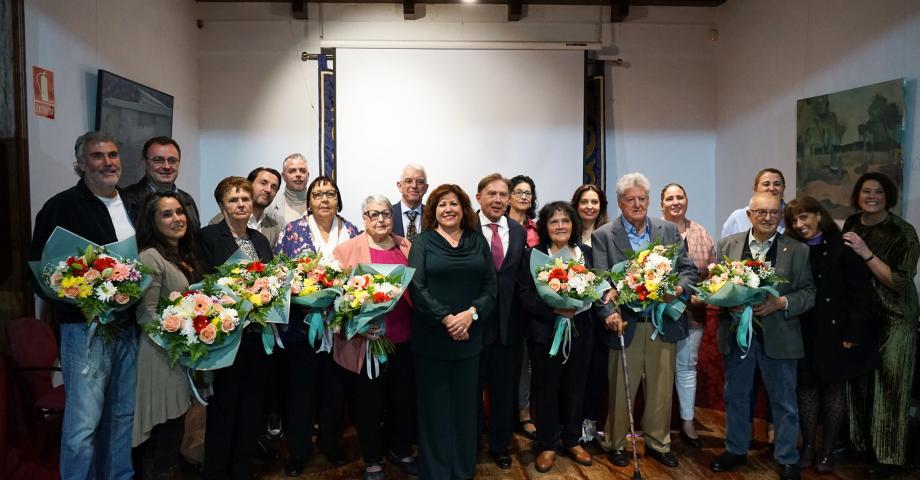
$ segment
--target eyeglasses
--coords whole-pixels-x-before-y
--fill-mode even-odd
[[[316,191],[311,193],[311,197],[315,200],[320,200],[324,198],[324,197],[330,199],[337,198],[338,194],[336,190],[330,191]]]
[[[155,157],[148,157],[147,159],[151,161],[154,165],[161,166],[165,164],[169,164],[171,166],[177,166],[180,162],[179,158],[175,157],[167,157],[157,156]]]
[[[401,182],[409,186],[414,185],[421,187],[427,184],[427,182],[425,178],[424,178],[418,177],[420,178],[404,178]]]
[[[776,209],[772,210],[757,209],[749,211],[756,217],[760,218],[764,218],[768,216],[773,216],[775,217],[780,215],[781,211]]]
[[[390,210],[376,211],[378,210],[369,210],[363,214],[368,217],[371,221],[376,221],[381,219],[385,221],[392,219],[392,211]]]
[[[533,193],[529,191],[527,191],[515,189],[512,193],[513,196],[521,198],[531,198],[533,197]]]

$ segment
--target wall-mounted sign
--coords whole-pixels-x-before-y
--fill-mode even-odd
[[[33,66],[34,111],[37,116],[53,119],[55,118],[55,108],[53,72],[44,68]]]

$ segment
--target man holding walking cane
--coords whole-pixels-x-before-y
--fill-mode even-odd
[[[675,320],[662,318],[656,327],[652,308],[636,312],[629,308],[618,311],[615,301],[616,293],[612,289],[603,302],[599,302],[594,308],[599,318],[603,318],[606,329],[604,343],[613,350],[621,350],[625,345],[625,356],[619,351],[613,351],[609,357],[608,371],[610,386],[606,449],[611,462],[618,466],[627,466],[630,458],[626,450],[627,434],[631,429],[631,404],[635,397],[635,388],[643,377],[646,384],[645,409],[641,423],[645,439],[646,453],[661,464],[671,468],[678,467],[678,460],[670,451],[670,426],[676,350],[676,342],[688,336],[687,316],[681,316]],[[683,243],[677,228],[673,223],[648,217],[649,195],[650,186],[646,177],[639,173],[629,173],[620,178],[617,183],[617,197],[621,216],[592,233],[593,256],[595,269],[606,270],[630,258],[630,254],[638,251],[653,243],[666,246]],[[687,301],[691,286],[697,279],[697,271],[687,254],[686,245],[680,245],[673,269],[678,273],[678,283],[675,289],[676,296]],[[665,303],[675,299],[666,297]],[[634,388],[627,392],[626,385]],[[628,371],[622,367],[628,363]]]

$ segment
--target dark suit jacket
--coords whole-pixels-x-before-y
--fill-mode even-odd
[[[592,235],[592,244],[594,263],[594,268],[603,271],[609,271],[614,265],[628,259],[628,252],[632,251],[627,232],[623,224],[622,215],[594,231]],[[649,218],[650,226],[650,239],[652,243],[657,242],[663,245],[681,244],[676,265],[679,276],[678,282],[687,296],[692,291],[690,287],[698,280],[698,270],[689,258],[686,245],[679,233],[675,224],[661,219]],[[676,321],[663,321],[663,334],[658,337],[667,342],[675,342],[687,337],[689,333],[687,317],[683,315]],[[620,309],[623,319],[628,322],[624,335],[625,346],[629,345],[634,335],[639,315],[626,307]],[[604,328],[601,336],[604,344],[611,348],[620,348],[619,339],[615,332]],[[614,312],[615,308],[612,303],[605,305],[598,302],[595,306],[595,313],[601,322]]]
[[[392,231],[396,235],[405,237],[405,232],[403,220],[403,213],[401,209],[401,202],[392,203],[393,227]],[[421,212],[418,219],[419,229],[417,233],[421,233],[422,229],[422,221],[421,217],[424,212],[424,205],[420,205]]]
[[[124,203],[132,222],[136,224],[139,216],[142,212],[146,198],[149,193],[148,180],[145,175],[138,182],[127,187],[123,190],[122,199]],[[191,195],[177,187],[176,191],[177,195],[180,199],[186,214],[189,228],[196,230],[200,227],[200,216],[194,200]]]
[[[549,252],[547,246],[541,244],[526,250],[522,259],[518,275],[518,289],[522,318],[526,318],[530,337],[536,344],[551,344],[554,334],[556,315],[550,307],[540,299],[530,268],[530,256],[533,248],[545,253]],[[587,334],[596,327],[593,313],[590,309],[577,315],[573,319],[573,324],[579,335]],[[593,255],[591,247],[579,243],[580,249],[584,257],[586,267],[593,270]]]
[[[226,221],[222,221],[202,228],[198,232],[199,250],[199,258],[206,273],[212,273],[216,267],[225,263],[227,259],[239,249]],[[270,262],[273,257],[271,247],[266,237],[259,232],[247,227],[247,233],[255,248],[262,262]]]
[[[484,326],[484,344],[489,345],[498,340],[504,345],[509,345],[514,341],[521,338],[520,317],[516,315],[513,308],[517,299],[517,280],[520,266],[526,244],[526,233],[520,224],[508,219],[509,235],[509,245],[501,267],[497,272],[497,290],[496,307],[491,313],[480,318]]]
[[[787,280],[776,287],[780,294],[788,299],[788,311],[779,310],[761,319],[763,330],[763,347],[768,357],[776,359],[798,359],[803,357],[804,353],[799,316],[813,307],[815,300],[815,293],[809,260],[809,246],[778,233],[775,270],[777,275]],[[748,239],[749,230],[720,239],[718,243],[717,258],[740,259],[744,246]],[[718,343],[719,351],[724,355],[728,355],[731,351],[732,342],[737,342],[735,332],[731,331],[732,319],[726,310],[719,314]]]

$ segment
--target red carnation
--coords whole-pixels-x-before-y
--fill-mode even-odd
[[[567,275],[564,269],[559,268],[555,268],[550,271],[549,276],[549,281],[555,278],[561,280],[559,281],[564,283],[568,281]]]
[[[66,264],[71,272],[75,276],[81,276],[87,271],[87,267],[82,260],[74,257],[70,257],[66,260]]]
[[[106,257],[102,258],[97,258],[93,263],[93,268],[101,272],[108,268],[113,268],[117,263],[115,259],[110,257]]]
[[[638,296],[639,301],[645,301],[649,293],[647,289],[644,284],[640,284],[635,290]]]
[[[391,298],[387,293],[381,292],[375,292],[372,297],[374,303],[384,303],[391,300]]]
[[[196,334],[201,332],[209,323],[208,317],[202,315],[198,315],[193,320],[193,326]]]
[[[260,262],[253,262],[249,264],[248,264],[246,268],[247,272],[252,272],[261,273],[265,271],[265,264]]]
[[[760,267],[764,265],[765,264],[761,261],[750,260],[746,260],[745,265],[749,267]]]

